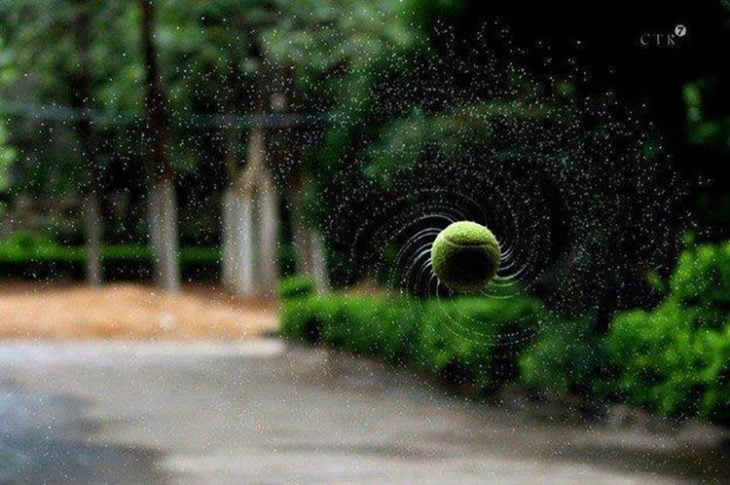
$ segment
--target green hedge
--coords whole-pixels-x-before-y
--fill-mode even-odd
[[[313,279],[305,275],[294,275],[283,280],[280,285],[278,295],[283,299],[287,299],[306,296],[310,296],[316,293],[316,285]]]
[[[605,336],[595,332],[594,315],[587,314],[578,320],[565,320],[555,316],[550,317],[540,330],[535,341],[529,349],[523,353],[519,360],[520,378],[530,389],[539,390],[548,389],[559,393],[577,395],[587,397],[610,397],[613,393],[611,380],[615,372],[607,347]]]
[[[629,402],[666,415],[685,416],[698,416],[721,424],[730,424],[730,241],[720,245],[708,245],[684,251],[669,282],[668,294],[664,302],[652,311],[638,310],[624,313],[615,318],[608,336],[608,348],[619,370],[617,386]]]
[[[418,341],[418,363],[452,381],[472,383],[482,390],[492,391],[506,382],[514,380],[517,376],[517,358],[531,339],[544,317],[540,305],[534,300],[526,298],[496,299],[476,298],[461,298],[444,303],[431,301],[426,304]]]
[[[387,360],[429,370],[453,382],[472,384],[482,391],[492,391],[504,383],[518,378],[531,388],[550,388],[561,392],[630,403],[653,412],[672,416],[697,417],[721,424],[730,424],[730,242],[688,249],[682,254],[665,290],[667,295],[663,303],[653,310],[637,310],[621,313],[614,318],[608,333],[596,333],[593,315],[588,314],[577,320],[565,320],[545,314],[537,302],[529,298],[495,299],[465,298],[437,301],[423,301],[399,297],[365,297],[352,295],[308,296],[308,286],[301,281],[291,286],[296,297],[285,299],[283,309],[283,334],[289,336],[365,354],[379,355]]]
[[[0,279],[82,279],[85,274],[85,249],[81,247],[62,247],[51,243],[37,244],[19,244],[13,243],[0,244]],[[149,248],[137,246],[109,246],[102,249],[105,280],[151,280],[153,276],[152,254]],[[180,256],[181,273],[184,279],[190,281],[212,281],[219,278],[220,257],[219,250],[213,247],[190,247],[181,249]]]
[[[282,334],[288,337],[332,346],[357,353],[375,355],[394,363],[411,365],[438,374],[451,383],[472,385],[482,392],[492,391],[517,375],[516,359],[519,352],[526,344],[542,317],[540,306],[533,300],[526,298],[515,298],[507,300],[472,298],[423,302],[402,297],[339,295],[301,297],[288,299],[283,302]]]

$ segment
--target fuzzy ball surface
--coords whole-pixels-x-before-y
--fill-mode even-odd
[[[474,292],[484,289],[496,274],[499,268],[501,257],[501,251],[499,243],[495,236],[487,227],[471,221],[458,221],[445,228],[436,238],[431,249],[431,259],[433,270],[440,281],[453,291],[462,292]]]

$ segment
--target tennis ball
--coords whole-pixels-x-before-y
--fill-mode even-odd
[[[453,291],[464,292],[478,291],[485,288],[496,274],[500,264],[501,254],[499,243],[493,233],[486,227],[474,222],[466,221],[458,221],[450,225],[439,233],[435,240],[431,249],[431,259],[433,270],[440,281]]]

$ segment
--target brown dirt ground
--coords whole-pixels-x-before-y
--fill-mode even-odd
[[[278,303],[272,299],[244,299],[233,296],[217,287],[186,286],[179,295],[168,295],[151,286],[132,284],[116,284],[93,289],[80,285],[8,283],[0,285],[0,338],[57,339],[222,339],[230,340],[243,339],[275,331],[278,321]]]

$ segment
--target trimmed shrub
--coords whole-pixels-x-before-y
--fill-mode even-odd
[[[466,383],[475,385],[478,389],[488,392],[493,391],[503,384],[517,377],[517,358],[531,338],[542,317],[541,308],[536,301],[526,298],[496,299],[464,297],[445,302],[435,301],[428,302],[420,328],[417,353],[418,364],[440,375],[448,381],[458,384]]]
[[[283,305],[281,333],[285,336],[306,341],[310,343],[324,343],[357,353],[378,355],[392,362],[406,362],[413,353],[414,329],[420,319],[418,305],[404,298],[369,297],[342,295],[327,295],[304,298],[296,298],[285,300]]]
[[[313,295],[316,291],[316,286],[311,277],[304,275],[295,275],[284,279],[280,284],[278,293],[281,299],[286,299]]]
[[[288,337],[331,346],[362,354],[376,355],[388,361],[426,369],[455,384],[469,384],[486,393],[517,376],[516,360],[519,351],[523,348],[542,314],[539,306],[534,300],[523,298],[504,300],[477,298],[460,298],[455,300],[422,302],[403,297],[381,296],[328,295],[305,298],[292,298],[284,301],[282,317],[282,334]]]
[[[76,280],[83,279],[85,272],[85,249],[81,247],[62,247],[49,242],[17,243],[13,241],[0,244],[0,279],[22,279],[43,280],[66,279]],[[104,275],[106,280],[113,281],[123,280],[146,281],[153,279],[153,269],[152,256],[149,248],[137,246],[107,246],[102,249]],[[182,276],[185,281],[216,281],[220,276],[220,254],[218,249],[213,247],[187,247],[180,250],[180,263]]]
[[[548,389],[559,393],[583,396],[608,395],[612,392],[610,382],[613,370],[604,335],[597,333],[594,327],[594,315],[588,314],[578,320],[563,320],[557,317],[550,318],[540,330],[534,343],[521,357],[519,363],[521,380],[531,389]]]
[[[617,385],[628,401],[662,414],[676,416],[698,416],[717,423],[730,424],[730,241],[720,245],[708,245],[684,251],[669,282],[669,293],[665,301],[652,311],[632,311],[618,315],[613,322],[608,338],[608,348],[619,369]]]

